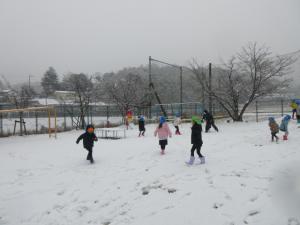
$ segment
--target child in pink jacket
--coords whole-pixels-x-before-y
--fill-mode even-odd
[[[159,140],[159,144],[161,147],[161,154],[165,154],[165,148],[168,143],[168,137],[172,138],[172,134],[170,129],[166,121],[165,117],[161,116],[163,117],[160,117],[160,121],[159,125],[156,129],[154,133],[155,137],[158,135]]]

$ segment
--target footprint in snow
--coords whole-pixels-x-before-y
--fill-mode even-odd
[[[64,194],[65,192],[65,190],[61,190],[63,191],[58,192],[57,195],[60,196]]]
[[[249,199],[251,200],[249,201],[253,202],[257,200],[258,198],[258,196],[255,196]]]
[[[253,210],[251,211],[250,211],[244,220],[243,219],[244,224],[249,224],[249,219],[254,216],[259,214],[261,212],[257,210]]]
[[[218,209],[222,207],[224,204],[222,203],[214,203],[213,207],[214,209]]]

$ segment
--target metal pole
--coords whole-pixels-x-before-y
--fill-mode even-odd
[[[36,131],[36,135],[38,132],[38,112],[35,112],[35,119]]]
[[[67,127],[66,122],[66,115],[65,110],[66,112],[65,108],[65,104],[63,104],[63,109],[64,123],[64,129],[65,131]]]
[[[256,110],[256,122],[258,122],[258,102],[256,100],[255,104]]]
[[[24,135],[23,134],[23,119],[22,112],[20,112],[20,136]]]
[[[281,100],[281,116],[283,116],[284,112],[284,103],[282,98]]]
[[[106,127],[109,127],[109,105],[107,105],[106,110],[106,114],[107,118]]]
[[[1,136],[3,136],[3,115],[4,114],[0,113],[0,128]]]
[[[57,113],[55,108],[53,108],[54,114],[54,126],[55,134],[55,138],[57,138]]]
[[[180,113],[182,117],[183,109],[183,105],[182,107],[183,101],[183,79],[182,74],[183,76],[183,70],[181,65],[180,68],[180,104],[181,102],[180,107]]]
[[[212,76],[211,63],[209,63],[209,112],[212,113],[212,97],[211,93],[212,89]]]
[[[152,105],[151,92],[152,76],[151,65],[152,67],[151,63],[152,59],[150,55],[149,57],[149,119],[151,119],[151,112],[152,114],[151,109]]]

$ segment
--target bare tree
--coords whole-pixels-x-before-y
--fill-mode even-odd
[[[273,56],[270,50],[264,46],[258,47],[256,43],[251,43],[244,47],[243,47],[240,53],[233,57],[226,63],[215,70],[214,78],[212,87],[209,89],[209,83],[206,75],[206,71],[194,61],[191,64],[192,70],[201,86],[207,94],[212,96],[224,109],[234,121],[242,121],[244,112],[251,103],[258,98],[280,92],[289,85],[289,80],[286,75],[291,73],[291,66],[297,59],[292,55]]]
[[[62,87],[66,90],[70,91],[74,91],[76,96],[76,100],[79,105],[80,113],[80,117],[79,115],[77,129],[79,125],[83,130],[86,126],[85,121],[85,117],[87,113],[91,98],[93,86],[93,84],[91,80],[92,78],[82,73],[78,74],[70,74],[64,77]]]
[[[129,109],[133,108],[140,107],[147,104],[147,99],[145,95],[147,90],[145,84],[145,83],[142,79],[138,74],[129,73],[123,76],[115,77],[115,79],[110,79],[104,86],[105,90],[109,97],[118,107],[123,116],[124,116]]]

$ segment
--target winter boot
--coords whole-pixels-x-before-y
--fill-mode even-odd
[[[161,149],[161,155],[164,155],[165,154],[165,150]]]
[[[288,140],[288,136],[286,135],[284,135],[283,138],[283,140]]]
[[[198,158],[200,159],[200,164],[205,164],[205,157],[203,156]]]
[[[195,160],[195,157],[191,156],[189,161],[187,162],[186,163],[186,164],[190,165],[194,165],[193,164]]]

